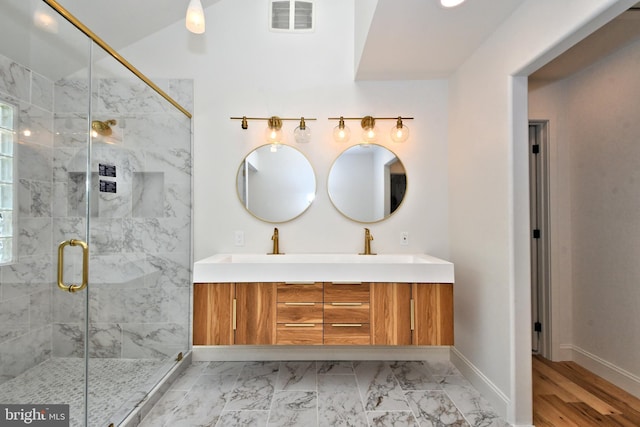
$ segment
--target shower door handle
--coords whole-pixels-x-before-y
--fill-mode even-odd
[[[86,242],[80,240],[73,239],[67,240],[59,244],[58,249],[57,283],[59,288],[64,291],[67,291],[73,293],[85,289],[88,283],[88,246]],[[78,285],[71,284],[67,285],[64,282],[63,276],[64,264],[64,250],[66,246],[81,246],[83,252],[82,273],[82,283]]]

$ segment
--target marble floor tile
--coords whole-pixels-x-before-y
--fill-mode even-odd
[[[256,410],[269,410],[275,389],[275,385],[278,375],[280,362],[248,362],[243,367],[238,377],[236,385],[230,394],[229,399],[224,409],[228,411]]]
[[[439,427],[443,426],[470,427],[469,423],[465,420],[462,414],[448,397],[444,391],[410,391],[405,394],[415,416],[422,427]]]
[[[168,425],[175,427],[214,426],[217,422],[236,382],[236,376],[232,376],[202,375],[186,395],[181,403],[173,412],[170,417]]]
[[[406,411],[410,410],[404,394],[394,374],[387,362],[354,362],[354,368],[360,392],[364,402],[365,411],[382,411],[397,410]]]
[[[290,361],[280,363],[279,371],[276,383],[276,390],[303,391],[313,391],[317,390],[316,377],[316,361],[311,362],[307,361],[297,362]]]
[[[444,390],[449,397],[473,427],[504,427],[509,425],[505,421],[501,419],[488,402],[482,396],[479,392],[469,385],[445,385]]]
[[[142,422],[141,427],[182,427],[205,426],[337,427],[341,426],[366,427],[504,427],[508,426],[453,365],[447,362],[403,361],[397,362],[375,361],[300,362],[282,361],[262,362],[204,362],[188,368]]]
[[[373,411],[367,413],[369,424],[372,427],[420,427],[415,417],[411,411],[399,411],[377,412]]]
[[[224,411],[221,415],[216,425],[218,427],[262,427],[267,425],[267,420],[269,415],[269,411]]]
[[[154,406],[150,412],[145,417],[138,427],[164,427],[168,426],[169,418],[178,407],[188,392],[181,390],[174,390],[176,391],[168,390]]]
[[[302,426],[314,426],[318,425],[318,405],[317,392],[313,391],[279,391],[275,393],[272,404],[268,424],[270,426],[287,427]]]
[[[196,382],[202,374],[208,363],[209,362],[194,362],[183,371],[171,386],[169,390],[189,390]]]
[[[349,426],[351,427],[368,426],[367,417],[363,407],[362,401],[357,391],[358,389],[355,377],[347,375],[323,375],[318,377],[318,426],[328,427]]]
[[[354,375],[353,364],[351,361],[318,361],[317,364],[317,373],[324,375]]]
[[[390,368],[397,379],[402,389],[406,391],[409,390],[437,390],[441,388],[437,381],[433,377],[427,363],[423,361],[401,361],[390,363]]]
[[[245,365],[245,362],[225,361],[212,361],[207,364],[204,368],[204,374],[209,375],[239,375]]]

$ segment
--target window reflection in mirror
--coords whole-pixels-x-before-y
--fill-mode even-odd
[[[407,186],[406,172],[404,166],[395,154],[383,146],[375,144],[360,144],[347,149],[336,159],[330,170],[328,181],[328,190],[330,199],[337,210],[347,217],[355,221],[366,223],[378,222],[392,215],[399,207],[404,199]]]
[[[316,191],[316,180],[314,171],[309,161],[300,151],[290,146],[278,144],[268,144],[257,148],[247,155],[240,165],[237,174],[237,190],[239,198],[244,207],[254,216],[266,222],[277,223],[289,221],[297,217],[306,211],[315,199]]]

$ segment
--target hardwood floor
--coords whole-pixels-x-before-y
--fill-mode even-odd
[[[590,372],[573,362],[552,362],[541,357],[533,356],[533,415],[535,427],[560,426],[574,426],[578,427],[595,426],[614,426],[635,427],[640,426],[640,400],[610,383]]]

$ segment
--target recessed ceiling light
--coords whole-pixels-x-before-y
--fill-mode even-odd
[[[464,2],[466,0],[440,0],[441,7],[442,6],[446,8],[449,8],[457,6]]]

